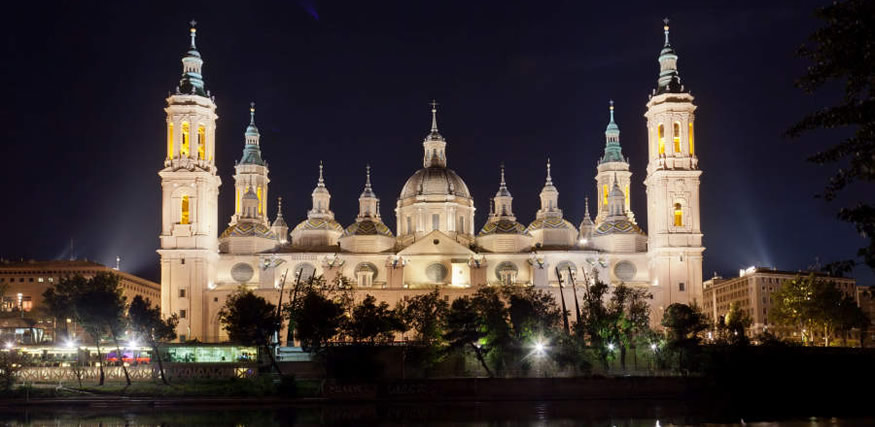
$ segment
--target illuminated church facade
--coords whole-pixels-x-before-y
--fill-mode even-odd
[[[218,198],[221,182],[215,162],[216,105],[202,77],[203,60],[195,44],[197,30],[191,28],[191,46],[182,60],[183,74],[178,87],[166,100],[167,154],[159,174],[162,188],[162,225],[160,239],[162,315],[179,315],[179,340],[221,341],[227,339],[217,316],[227,297],[241,285],[277,304],[284,273],[288,291],[297,277],[323,276],[329,282],[342,275],[352,281],[358,299],[368,294],[390,303],[437,288],[449,298],[472,293],[481,285],[533,286],[549,291],[571,308],[587,283],[597,278],[605,282],[646,288],[652,295],[652,323],[657,323],[668,304],[701,301],[703,251],[699,204],[699,168],[694,149],[694,99],[680,82],[675,51],[670,44],[666,24],[658,84],[647,104],[646,120],[649,158],[646,175],[648,235],[637,223],[630,203],[631,171],[622,150],[611,103],[604,150],[595,174],[596,191],[595,216],[591,215],[588,200],[580,224],[569,222],[560,206],[558,189],[552,180],[549,159],[545,166],[545,180],[536,217],[525,223],[513,213],[513,198],[502,166],[497,191],[492,199],[486,224],[476,227],[474,200],[462,178],[448,166],[447,139],[439,132],[436,105],[432,104],[431,127],[423,141],[422,165],[405,183],[396,201],[394,231],[383,222],[377,190],[371,186],[369,166],[363,170],[363,188],[355,221],[345,225],[336,220],[320,162],[309,210],[295,207],[285,213],[303,217],[291,228],[284,218],[281,198],[272,222],[269,217],[269,168],[261,153],[261,136],[255,121],[255,106],[250,107],[250,124],[245,130],[242,156],[236,164],[233,178],[234,212],[225,228],[218,219]]]

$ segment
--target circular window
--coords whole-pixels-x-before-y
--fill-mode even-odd
[[[231,275],[234,280],[240,283],[245,283],[252,279],[254,275],[254,270],[252,266],[246,263],[237,263],[232,267],[231,271]]]
[[[445,282],[448,275],[448,270],[446,266],[442,264],[438,263],[430,264],[426,269],[426,275],[430,281],[435,282]]]
[[[629,281],[633,279],[637,271],[637,269],[634,264],[628,261],[621,261],[615,265],[614,269],[614,273],[617,278],[623,281]]]
[[[362,272],[366,272],[370,271],[373,275],[374,276],[376,276],[378,272],[377,267],[373,263],[367,262],[362,262],[357,265],[355,269],[356,274],[357,273]]]
[[[294,267],[293,274],[300,274],[300,278],[301,282],[304,282],[315,276],[316,269],[313,265],[309,263],[304,262],[298,264]]]
[[[504,280],[503,273],[510,273],[514,276],[518,271],[518,267],[513,262],[505,261],[497,265],[495,271],[495,275],[498,280]]]

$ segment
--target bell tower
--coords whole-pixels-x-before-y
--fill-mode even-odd
[[[205,337],[206,316],[204,291],[214,284],[215,265],[218,259],[217,235],[218,227],[218,190],[221,183],[214,161],[215,150],[216,106],[209,92],[205,88],[202,72],[203,61],[196,45],[196,22],[192,20],[190,30],[190,46],[182,60],[183,70],[179,84],[166,100],[166,156],[160,174],[162,190],[162,226],[160,235],[161,281],[162,296],[161,301],[162,316],[179,315],[178,333],[180,342],[195,338],[205,342],[218,337]]]
[[[669,26],[666,18],[664,29],[664,45],[659,56],[660,70],[657,87],[650,96],[645,115],[647,122],[649,160],[645,182],[647,195],[648,223],[648,254],[654,294],[654,313],[661,315],[662,309],[673,303],[702,303],[702,256],[703,252],[699,202],[700,170],[695,152],[694,123],[696,107],[693,103],[693,97],[681,83],[677,67],[678,56],[669,41]]]

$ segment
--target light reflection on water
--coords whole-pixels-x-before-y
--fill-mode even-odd
[[[176,405],[168,407],[141,406],[131,407],[49,407],[33,406],[28,408],[0,409],[0,426],[233,426],[237,427],[264,426],[370,426],[374,425],[403,426],[512,427],[535,426],[539,427],[554,426],[666,427],[684,425],[780,427],[867,426],[875,425],[875,418],[828,418],[719,415],[699,405],[687,407],[683,402],[657,403],[605,401],[552,401],[546,402],[461,402],[362,404],[332,404],[253,406],[184,406]]]

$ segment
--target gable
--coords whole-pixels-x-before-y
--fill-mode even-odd
[[[452,255],[469,257],[475,253],[470,249],[460,244],[453,239],[438,230],[435,230],[420,238],[412,244],[398,253],[399,256],[420,255]]]

